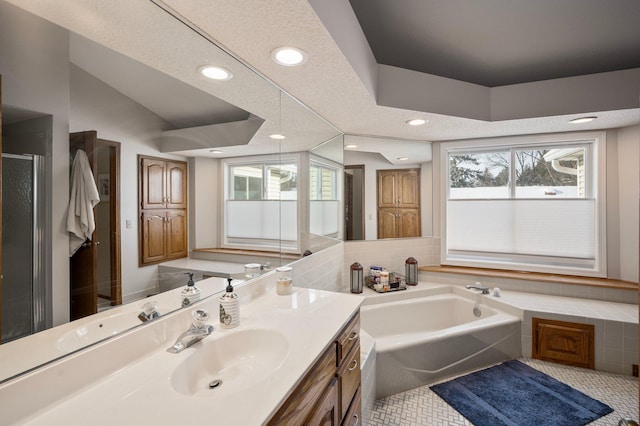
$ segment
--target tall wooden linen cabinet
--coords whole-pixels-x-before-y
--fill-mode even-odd
[[[420,203],[420,169],[400,169],[398,170],[377,170],[378,228],[378,238],[396,238],[417,237],[421,235]]]
[[[139,266],[147,265],[188,256],[187,197],[187,162],[178,161],[138,155],[139,171]]]

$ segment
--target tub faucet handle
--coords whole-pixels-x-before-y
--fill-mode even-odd
[[[478,290],[482,292],[482,294],[489,294],[489,288],[484,286],[482,286],[480,282],[476,282],[475,284],[471,285],[465,285],[465,288],[470,289],[474,289]]]

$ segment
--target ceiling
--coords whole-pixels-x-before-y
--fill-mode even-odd
[[[624,127],[640,123],[640,73],[638,39],[638,3],[633,1],[566,0],[562,2],[551,1],[443,0],[439,1],[413,0],[277,0],[266,2],[255,0],[238,0],[233,2],[185,0],[163,0],[175,11],[347,134],[432,141]],[[294,45],[309,53],[309,60],[299,67],[281,67],[271,60],[270,51],[282,45]],[[478,20],[485,23],[474,25],[472,29],[486,33],[483,54],[465,45],[471,38],[476,49],[483,44],[476,33],[469,33],[469,24]],[[438,62],[448,53],[450,62],[435,69],[415,71],[421,63]],[[599,120],[578,126],[569,124],[567,120],[583,115],[597,115]],[[428,119],[427,126],[408,127],[404,122],[416,117]],[[398,42],[407,37],[423,50],[418,54]],[[382,47],[395,51],[393,59],[377,53]],[[519,84],[493,85],[541,78],[554,79]],[[583,60],[576,59],[575,45],[582,46]],[[437,50],[440,55],[435,60],[425,49]],[[409,63],[415,55],[424,58],[413,66]],[[511,63],[513,68],[497,75],[506,63]],[[589,11],[576,14],[583,3]],[[385,25],[367,27],[386,20]],[[511,16],[517,16],[520,22],[512,22]],[[606,52],[594,59],[595,52]],[[555,3],[564,3],[561,10]],[[529,41],[537,34],[538,41]],[[436,10],[439,16],[429,16]]]
[[[265,119],[264,124],[246,124],[252,130],[260,126],[249,144],[257,152],[270,144],[268,138],[285,116],[302,132],[284,141],[281,150],[305,150],[305,138],[312,134],[315,141],[330,139],[331,131],[295,102],[275,95],[278,91],[259,83],[255,70],[350,137],[368,139],[368,145],[389,148],[406,140],[422,142],[626,127],[640,123],[640,25],[640,3],[635,0],[509,0],[233,0],[154,0],[146,2],[83,0],[65,2],[63,8],[47,2],[8,0],[195,88],[160,98],[151,109],[179,128],[206,124],[216,108],[226,108],[225,103],[207,104],[206,93],[238,107],[221,121],[231,123],[243,117]],[[223,85],[211,85],[194,74],[197,64],[219,60],[237,76]],[[282,67],[271,60],[272,49],[290,44],[306,51],[310,58],[300,67]],[[114,86],[129,84],[121,90],[132,91],[151,77],[133,80],[133,68],[119,76],[99,77]],[[233,60],[212,55],[209,38],[251,67],[239,70]],[[104,53],[84,61],[79,56],[73,61],[88,70],[94,64],[122,60]],[[190,155],[206,155],[211,147],[203,145],[200,150],[171,147],[168,151]],[[91,41],[72,38],[72,52],[91,50]],[[568,124],[569,119],[594,114],[599,119],[582,125]],[[184,26],[154,4],[160,5],[202,34],[184,32]],[[123,69],[130,65],[118,61],[119,66],[94,66],[94,75],[101,69]],[[155,80],[149,86],[170,90],[168,79]],[[407,120],[422,117],[428,124],[416,127],[406,125]],[[141,93],[137,98],[147,106],[154,102]],[[186,93],[192,93],[194,102],[190,103]]]
[[[631,0],[563,0],[404,0],[400,1],[378,0],[349,0],[374,56],[379,63],[491,87],[627,69],[640,68],[640,2]]]

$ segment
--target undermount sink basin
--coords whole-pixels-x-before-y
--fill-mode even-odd
[[[258,329],[249,329],[216,338],[208,337],[192,347],[196,350],[178,365],[171,376],[171,384],[176,391],[188,396],[215,397],[247,389],[274,374],[288,354],[289,344],[285,337],[277,331]],[[217,330],[213,333],[225,333]]]

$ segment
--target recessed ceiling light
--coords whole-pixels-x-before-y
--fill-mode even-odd
[[[308,57],[307,53],[298,48],[292,47],[280,47],[275,49],[271,52],[271,56],[273,60],[277,63],[281,65],[288,66],[296,66],[306,62]]]
[[[224,151],[218,150],[213,149],[209,151],[210,153],[215,154],[222,154],[223,152]]]
[[[349,144],[344,146],[345,149],[353,149],[357,148],[357,145],[353,144]]]
[[[408,159],[408,157],[398,157],[397,160],[402,161],[407,161]]]
[[[407,122],[405,123],[411,126],[417,126],[424,125],[427,121],[428,120],[420,119],[413,119],[406,121]]]
[[[283,135],[279,134],[273,134],[269,136],[271,139],[280,140],[287,138]]]
[[[569,121],[569,123],[575,124],[586,123],[594,120],[598,118],[595,116],[588,116],[586,117],[580,117]]]
[[[208,78],[216,80],[230,80],[234,75],[228,70],[224,68],[216,66],[204,66],[200,68],[201,74]]]

